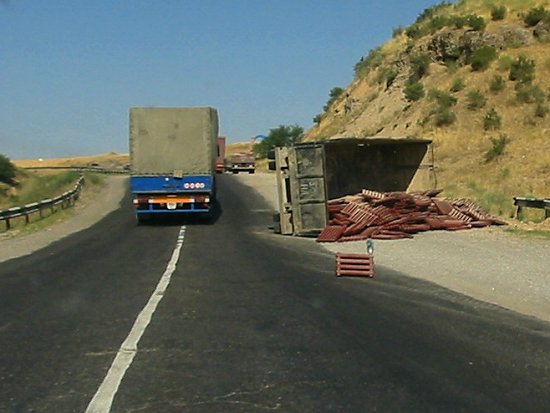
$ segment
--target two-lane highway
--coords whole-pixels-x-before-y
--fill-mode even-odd
[[[419,281],[380,267],[374,280],[339,278],[334,277],[334,256],[310,240],[275,235],[268,229],[273,211],[257,195],[239,183],[238,177],[223,175],[219,181],[220,214],[213,223],[163,222],[158,225],[136,226],[127,201],[124,208],[109,215],[97,225],[29,256],[0,264],[0,412],[84,412],[108,374],[122,344],[165,273],[180,237],[181,249],[168,284],[137,346],[137,350],[118,387],[104,386],[113,394],[112,412],[494,412],[547,412],[550,405],[550,325],[461,296],[429,283]]]

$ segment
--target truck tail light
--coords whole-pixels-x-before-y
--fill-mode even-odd
[[[149,201],[149,198],[145,197],[138,197],[133,199],[133,204],[134,208],[139,209],[146,209]]]

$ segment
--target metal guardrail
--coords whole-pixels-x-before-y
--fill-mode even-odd
[[[80,194],[81,188],[84,182],[84,178],[82,175],[76,183],[73,189],[64,193],[61,195],[51,199],[46,199],[39,202],[28,204],[22,207],[16,207],[0,211],[0,221],[4,221],[6,226],[6,230],[10,230],[11,226],[10,220],[19,217],[24,216],[26,225],[30,222],[30,215],[37,212],[43,217],[43,211],[49,208],[52,212],[55,212],[55,208],[60,205],[62,209],[72,206],[78,198]]]
[[[524,207],[530,208],[545,209],[545,218],[550,218],[550,198],[543,198],[545,199],[540,198],[522,197],[514,197],[514,205],[517,206],[517,215],[519,215]]]

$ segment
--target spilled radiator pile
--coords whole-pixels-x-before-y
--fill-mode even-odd
[[[382,193],[364,189],[360,194],[335,199],[328,201],[328,208],[330,216],[329,224],[320,234],[317,238],[317,242],[342,242],[369,239],[391,240],[406,238],[412,238],[418,232],[434,230],[443,230],[452,231],[506,224],[485,212],[473,201],[464,199],[454,200],[436,198],[442,190],[435,190],[414,194],[399,192]]]

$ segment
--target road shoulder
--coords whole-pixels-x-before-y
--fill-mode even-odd
[[[44,230],[1,240],[0,243],[0,262],[30,254],[45,247],[53,242],[89,227],[100,220],[109,213],[119,207],[122,199],[126,192],[128,177],[116,175],[114,176],[107,176],[101,189],[97,192],[92,193],[90,189],[84,189],[81,199],[76,203],[74,216],[53,225]]]

